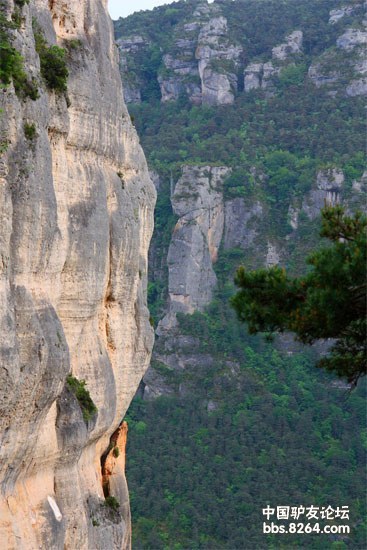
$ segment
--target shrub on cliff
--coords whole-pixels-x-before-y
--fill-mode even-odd
[[[107,496],[105,500],[105,506],[109,507],[110,508],[115,512],[118,512],[120,507],[120,504],[118,500],[113,496]]]
[[[29,80],[24,68],[23,59],[21,55],[12,45],[11,30],[15,28],[14,23],[7,20],[4,14],[0,13],[0,86],[6,87],[13,81],[15,92],[20,97],[30,97],[33,101],[39,97],[38,94],[37,86],[34,80]]]
[[[67,92],[67,86],[68,70],[66,64],[66,54],[65,49],[55,45],[49,47],[40,28],[35,21],[33,25],[36,50],[40,58],[41,74],[45,81],[48,88],[56,91],[57,92]]]
[[[89,392],[86,387],[86,382],[83,380],[79,380],[70,374],[67,378],[67,383],[69,387],[74,394],[78,401],[83,413],[83,417],[86,422],[90,420],[98,410],[91,397]]]

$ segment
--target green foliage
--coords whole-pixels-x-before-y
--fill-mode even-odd
[[[226,199],[241,197],[245,198],[250,197],[255,191],[255,181],[253,175],[249,172],[249,168],[247,166],[235,168],[231,173],[226,179],[224,183],[224,195]]]
[[[56,45],[48,46],[48,45],[40,28],[35,21],[33,25],[36,48],[36,50],[40,58],[41,74],[45,81],[48,88],[60,93],[67,91],[67,85],[68,71],[66,63],[66,54],[65,49]]]
[[[278,84],[283,88],[290,86],[298,86],[302,85],[306,76],[308,67],[305,63],[300,65],[290,65],[282,69],[282,70],[278,78]]]
[[[119,511],[120,505],[119,501],[113,496],[109,496],[107,497],[106,498],[104,504],[115,512],[117,512]]]
[[[274,539],[261,533],[261,509],[268,503],[275,506],[282,502],[301,502],[306,506],[338,506],[342,500],[347,501],[353,517],[361,519],[365,515],[364,482],[364,453],[359,434],[364,425],[365,388],[361,385],[345,401],[342,390],[334,388],[330,379],[312,367],[312,361],[301,353],[286,358],[268,347],[259,354],[248,346],[245,357],[236,373],[230,376],[223,363],[200,368],[188,367],[181,382],[188,389],[183,396],[161,397],[153,401],[146,401],[136,398],[129,409],[129,436],[127,452],[127,465],[133,522],[133,546],[140,550],[174,548],[236,549],[245,548],[274,548]],[[283,535],[284,548],[310,548],[317,550],[330,548],[333,541],[326,536]],[[363,525],[355,524],[345,542],[351,548],[363,548],[364,540]],[[147,423],[146,431],[140,432],[134,428],[139,420]],[[215,409],[208,410],[208,400],[215,404]],[[226,326],[222,324],[222,332],[227,333]]]
[[[323,220],[321,236],[327,238],[333,242],[332,246],[322,248],[309,256],[307,261],[313,267],[306,276],[292,279],[288,277],[285,270],[277,266],[252,272],[247,271],[242,266],[237,272],[235,281],[240,290],[232,299],[232,304],[238,315],[240,320],[247,323],[250,333],[264,332],[293,331],[303,343],[311,343],[320,338],[337,338],[338,342],[332,349],[330,356],[321,360],[319,365],[347,378],[349,382],[356,383],[359,377],[366,373],[366,232],[367,220],[358,213],[353,217],[347,216],[341,206],[324,208],[322,212]]]
[[[23,8],[26,4],[29,4],[29,0],[15,0],[15,6],[16,4],[19,8]]]
[[[120,454],[120,451],[118,447],[114,447],[113,450],[113,454],[115,458],[118,458]]]
[[[87,388],[86,387],[86,382],[83,380],[79,380],[70,374],[67,378],[67,382],[68,386],[74,394],[77,399],[82,410],[84,420],[87,422],[92,419],[97,412],[97,408],[93,401]]]
[[[82,45],[82,41],[79,39],[71,39],[66,42],[66,46],[70,49],[72,50],[76,50],[80,48]]]
[[[305,275],[304,257],[320,246],[318,220],[311,220],[301,208],[319,169],[327,165],[342,168],[347,179],[340,198],[350,197],[352,182],[362,176],[364,160],[364,101],[360,98],[347,98],[343,92],[332,97],[327,89],[316,89],[307,76],[309,65],[330,48],[333,62],[349,78],[347,56],[333,46],[340,35],[362,15],[362,9],[329,26],[329,10],[339,6],[338,0],[272,0],[220,1],[220,7],[228,21],[230,42],[244,46],[239,75],[250,61],[269,61],[272,48],[283,41],[287,33],[300,28],[304,33],[304,54],[281,72],[272,98],[260,89],[247,94],[240,90],[232,105],[210,107],[192,105],[184,95],[175,102],[161,103],[157,75],[171,76],[162,63],[164,54],[178,55],[177,41],[200,1],[188,0],[138,13],[116,23],[118,37],[141,35],[147,42],[127,57],[127,78],[138,85],[144,98],[141,104],[128,106],[150,164],[160,177],[153,239],[150,254],[149,306],[156,323],[163,316],[168,298],[167,253],[177,219],[172,210],[170,199],[174,183],[180,178],[182,164],[227,166],[233,169],[223,186],[225,200],[242,197],[246,208],[258,201],[262,209],[261,219],[250,219],[246,227],[255,233],[254,243],[245,248],[220,249],[215,268],[218,282],[211,304],[203,311],[188,315],[178,314],[177,354],[184,353],[185,369],[170,368],[156,359],[151,363],[155,375],[174,395],[146,402],[136,398],[128,412],[130,434],[126,458],[132,507],[134,548],[141,550],[265,548],[308,548],[324,550],[345,543],[323,536],[276,539],[261,534],[261,507],[288,502],[320,505],[350,503],[355,524],[344,546],[363,549],[366,538],[360,518],[365,517],[364,484],[365,407],[362,380],[355,391],[345,399],[346,384],[336,381],[327,371],[313,368],[318,357],[313,350],[276,336],[272,344],[247,333],[228,302],[236,290],[232,281],[238,264],[254,270],[263,264],[268,239],[280,245],[287,266],[286,277]],[[297,231],[288,226],[289,204],[300,210]],[[160,337],[156,339],[156,358],[168,354]],[[214,63],[214,68],[222,71],[233,70],[229,64]],[[278,285],[286,285],[280,271]]]
[[[4,15],[0,13],[0,83],[6,87],[13,81],[16,94],[22,98],[30,97],[32,100],[36,100],[39,96],[36,82],[29,80],[24,68],[24,64],[23,59],[19,52],[12,46],[11,30],[15,28],[14,23],[8,21]]]
[[[343,168],[344,174],[345,174],[346,182],[350,184],[355,180],[359,180],[363,174],[366,164],[365,154],[361,151],[356,153],[348,159]]]
[[[10,143],[8,139],[1,137],[0,140],[0,154],[2,154],[6,152],[8,148],[9,144]]]
[[[24,123],[24,134],[27,139],[31,141],[36,137],[36,127],[35,123],[26,123],[28,122]]]
[[[13,12],[11,17],[14,24],[15,28],[19,29],[21,27],[22,21],[22,17],[20,9],[16,8],[15,8],[14,12]]]
[[[282,236],[282,227],[284,228],[289,205],[292,198],[299,197],[303,197],[310,189],[316,178],[316,169],[317,163],[311,158],[307,156],[303,158],[287,151],[275,150],[265,154],[263,160],[263,164],[267,178],[264,187],[268,200],[276,206],[273,210],[272,221],[276,228],[279,236]]]

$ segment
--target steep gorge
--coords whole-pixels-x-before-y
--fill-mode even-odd
[[[117,512],[105,505],[102,483],[101,456],[108,450],[111,435],[117,430],[149,362],[153,339],[146,302],[147,252],[152,232],[155,191],[150,180],[145,159],[124,104],[118,67],[118,56],[105,0],[61,1],[31,0],[29,4],[10,1],[2,5],[2,13],[8,22],[16,12],[19,24],[11,30],[12,45],[22,55],[27,76],[38,86],[38,98],[18,97],[12,83],[0,90],[0,131],[3,155],[1,159],[0,312],[0,539],[2,548],[127,548],[130,544],[130,517],[123,453],[115,456],[110,494],[121,504]],[[35,48],[35,26],[49,44],[65,48],[68,71],[67,93],[48,90],[40,72],[40,60]],[[86,419],[66,379],[69,373],[80,381],[84,381],[98,412]]]
[[[184,0],[133,15],[115,22],[116,39],[121,55],[120,67],[125,86],[125,98],[144,147],[158,195],[150,260],[149,300],[152,317],[156,324],[156,341],[152,361],[127,415],[129,430],[127,468],[132,505],[134,547],[143,549],[186,548],[273,548],[279,540],[263,534],[261,512],[265,502],[276,508],[279,502],[339,506],[341,500],[349,500],[352,518],[366,517],[362,501],[364,463],[361,434],[365,427],[363,384],[345,401],[343,396],[349,385],[314,368],[318,354],[326,352],[328,343],[320,342],[317,348],[305,348],[285,334],[270,343],[249,334],[238,322],[228,302],[236,290],[232,278],[240,263],[250,269],[280,264],[293,276],[305,273],[308,253],[320,245],[320,211],[325,202],[342,204],[349,211],[363,209],[366,189],[365,154],[363,145],[365,77],[361,61],[366,37],[364,3],[358,0],[214,0]],[[287,535],[278,543],[287,548],[361,548],[366,546],[362,523],[353,520],[350,537]]]

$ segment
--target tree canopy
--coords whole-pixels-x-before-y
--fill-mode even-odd
[[[279,266],[253,271],[249,271],[242,267],[237,270],[235,281],[240,290],[232,297],[231,302],[240,320],[248,324],[249,332],[253,334],[260,332],[272,333],[290,331],[295,333],[299,341],[310,344],[319,339],[336,338],[328,356],[319,361],[318,366],[334,372],[339,376],[346,377],[350,383],[356,384],[360,376],[366,373],[366,232],[367,220],[360,212],[350,217],[340,205],[332,207],[328,206],[322,210],[322,227],[320,235],[330,240],[332,244],[321,248],[310,255],[307,259],[310,269],[304,277],[290,278],[285,269]]]

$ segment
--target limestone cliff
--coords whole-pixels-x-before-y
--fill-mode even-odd
[[[343,94],[350,97],[363,96],[367,95],[367,65],[366,56],[367,34],[367,19],[365,15],[365,10],[367,6],[367,2],[361,3],[356,2],[354,4],[343,6],[339,9],[330,10],[330,15],[329,24],[334,25],[345,17],[354,14],[360,15],[357,21],[353,26],[347,27],[342,34],[337,37],[335,46],[331,48],[314,61],[309,68],[308,73],[309,77],[317,88],[324,87],[329,90],[329,95],[335,95],[342,90]]]
[[[12,32],[13,46],[22,54],[28,78],[33,77],[39,90],[39,99],[18,99],[12,84],[0,92],[0,133],[5,151],[1,159],[0,342],[0,541],[3,549],[83,549],[128,548],[130,544],[130,520],[123,452],[113,462],[113,480],[103,492],[101,462],[149,363],[153,339],[146,302],[147,251],[152,232],[155,191],[149,177],[146,162],[123,101],[117,51],[105,0],[60,1],[32,0],[21,8],[20,26]],[[56,44],[66,49],[68,71],[67,94],[48,90],[40,74],[40,59],[36,52],[32,18],[49,45]],[[77,400],[65,380],[69,373],[79,380],[84,380],[98,411],[91,420],[85,420]],[[104,505],[108,493],[120,502],[117,512]],[[10,0],[5,4],[5,15],[8,20],[18,7]]]
[[[181,94],[187,94],[193,104],[215,105],[232,104],[238,88],[238,74],[243,48],[230,40],[227,20],[222,13],[221,8],[217,3],[209,4],[205,1],[199,0],[187,5],[188,17],[178,24],[171,36],[172,42],[169,47],[161,48],[162,57],[160,66],[155,76],[160,88],[161,102],[177,100]],[[144,57],[149,49],[150,41],[142,36],[125,36],[123,27],[121,36],[117,33],[117,43],[121,54],[122,70],[130,84],[125,92],[125,102],[137,103],[141,102],[141,91],[143,85],[130,69],[138,55]]]
[[[252,22],[264,30],[251,39],[252,30],[248,28],[243,8],[225,0],[216,0],[210,3],[205,0],[190,0],[190,2],[178,2],[171,8],[161,7],[154,11],[150,21],[142,25],[137,15],[115,23],[117,42],[121,55],[121,70],[128,84],[125,88],[125,100],[129,103],[140,103],[153,94],[164,103],[176,100],[181,96],[187,97],[192,104],[214,106],[232,104],[242,91],[249,92],[256,90],[268,98],[279,92],[283,82],[305,74],[308,81],[318,88],[326,87],[332,94],[341,94],[349,97],[362,96],[367,93],[365,52],[366,44],[366,19],[364,15],[366,3],[361,0],[351,1],[327,11],[324,32],[332,37],[327,47],[322,51],[310,48],[314,33],[305,19],[295,17],[295,26],[291,27],[284,20],[284,34],[275,39],[274,27],[267,31],[266,22],[261,23],[261,19],[273,8],[263,3],[265,12]],[[256,40],[266,42],[266,48],[256,48]],[[289,12],[293,10],[297,3],[289,2]],[[159,19],[158,30],[151,23]],[[255,2],[252,7],[255,11],[259,9]],[[340,4],[331,0],[329,6]],[[274,42],[270,43],[272,33]]]
[[[222,185],[223,180],[230,170],[225,167],[206,167],[184,166],[182,176],[177,183],[171,199],[173,208],[179,219],[174,229],[168,253],[167,261],[169,272],[169,309],[167,314],[160,323],[159,330],[161,332],[175,326],[176,312],[192,313],[196,310],[200,310],[209,303],[212,297],[212,291],[216,284],[216,276],[213,269],[213,264],[217,259],[218,251],[222,238],[224,223],[224,215]]]
[[[272,93],[275,87],[274,80],[281,73],[284,68],[295,65],[295,61],[299,58],[302,53],[303,31],[296,30],[287,36],[285,42],[272,48],[272,60],[262,63],[251,63],[245,68],[244,75],[244,91],[248,92],[252,90],[260,88],[268,90],[268,95]]]
[[[203,347],[200,336],[186,335],[179,324],[180,314],[192,314],[197,311],[204,312],[218,292],[223,292],[218,286],[215,263],[232,253],[236,254],[237,262],[245,260],[258,267],[268,266],[289,262],[294,249],[301,246],[303,224],[317,221],[325,203],[332,204],[342,203],[349,208],[361,207],[361,198],[365,191],[366,179],[364,174],[360,181],[354,181],[352,191],[348,190],[344,171],[334,166],[316,171],[310,190],[299,199],[290,202],[288,211],[289,231],[285,239],[275,235],[269,222],[269,207],[264,200],[249,201],[242,197],[231,198],[226,195],[226,188],[231,169],[224,166],[200,166],[188,165],[182,167],[182,175],[171,189],[171,203],[178,220],[173,230],[167,253],[168,280],[167,285],[167,302],[164,314],[158,324],[156,332],[157,338],[151,367],[144,376],[139,393],[146,399],[153,399],[161,395],[170,395],[176,393],[183,395],[191,390],[181,383],[178,388],[175,380],[185,370],[206,368],[215,365],[215,358],[209,349]],[[277,339],[276,346],[291,353],[300,347],[289,337]],[[266,175],[257,173],[254,166],[250,171],[256,176],[257,186],[266,184]],[[226,369],[235,376],[238,364],[225,360]],[[158,267],[155,277],[164,280],[164,271]],[[157,255],[163,251],[156,251],[153,245],[152,254]],[[324,352],[325,348],[321,345],[316,351]],[[176,371],[176,378],[171,372]]]

